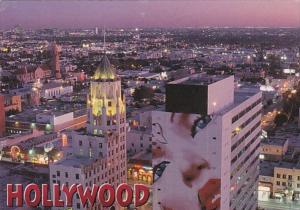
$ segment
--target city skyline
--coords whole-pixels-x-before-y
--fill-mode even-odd
[[[239,1],[233,0],[219,1],[171,1],[166,1],[65,1],[25,1],[21,2],[13,1],[4,1],[0,2],[0,29],[6,29],[18,25],[25,28],[33,28],[31,29],[52,27],[59,28],[75,28],[98,27],[126,28],[139,27],[198,27],[300,27],[300,1],[292,0],[282,2],[278,0],[270,1]]]

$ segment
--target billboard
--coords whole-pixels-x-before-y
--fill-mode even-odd
[[[152,112],[152,130],[153,134],[152,153],[153,160],[152,161],[154,181],[153,186],[153,209],[174,210],[190,209],[201,210],[216,210],[220,209],[221,193],[220,165],[221,151],[217,152],[217,150],[221,150],[221,145],[217,146],[220,142],[216,139],[221,139],[219,135],[215,132],[219,126],[217,116],[213,119],[210,115],[204,116],[197,114],[174,113],[166,112]]]

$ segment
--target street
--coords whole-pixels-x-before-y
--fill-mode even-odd
[[[271,201],[258,201],[258,206],[266,210],[299,210],[300,208],[300,204],[290,203],[284,203],[281,201],[269,200]]]

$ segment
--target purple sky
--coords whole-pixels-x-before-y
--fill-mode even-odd
[[[27,1],[7,1],[0,3],[0,28],[6,28],[19,24],[24,27],[35,28],[57,27],[62,28],[91,27],[162,27],[189,27],[218,26],[222,27],[226,26],[241,27],[247,26],[286,27],[300,27],[300,0],[209,0],[205,1],[197,0],[192,1],[182,0],[175,0],[171,1],[165,0],[144,0],[128,1],[124,0],[106,1],[76,1],[66,0],[61,2],[57,1]]]

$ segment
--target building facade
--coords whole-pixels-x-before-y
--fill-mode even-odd
[[[54,42],[54,44],[53,42],[50,49],[51,55],[51,60],[52,74],[56,79],[60,79],[61,77],[61,69],[59,57],[60,57],[61,47],[59,46]]]
[[[49,78],[51,75],[51,70],[46,66],[40,66],[36,67],[30,66],[29,67],[25,66],[24,68],[16,71],[16,77],[20,82],[25,83],[35,82],[39,79],[43,80],[44,79]]]
[[[91,82],[90,91],[88,97],[88,117],[87,128],[79,130],[73,132],[72,137],[72,156],[64,158],[66,159],[50,166],[50,179],[51,183],[57,183],[61,184],[66,183],[76,183],[91,187],[94,184],[100,185],[104,183],[110,183],[115,187],[121,183],[125,183],[127,178],[126,133],[126,120],[125,99],[121,92],[121,81],[116,75],[114,69],[105,55]],[[73,201],[73,209],[102,209],[99,203],[92,207],[81,205],[77,196]]]
[[[261,111],[261,94],[258,89],[251,87],[244,87],[234,88],[234,76],[220,76],[195,75],[168,83],[166,90],[166,111],[152,111],[152,126],[153,142],[152,146],[154,183],[153,188],[153,209],[200,209],[245,210],[254,210],[257,206],[257,199],[259,152],[260,135],[261,131],[260,125]]]
[[[0,137],[3,137],[5,134],[5,113],[4,100],[4,96],[2,95],[0,95]]]
[[[21,96],[19,95],[7,94],[2,95],[4,96],[4,100],[5,112],[7,112],[11,110],[14,110],[20,112],[22,111],[22,105]]]
[[[271,197],[280,199],[285,198],[287,201],[298,200],[300,199],[300,170],[299,163],[295,162],[277,161],[278,162],[262,161],[261,165],[259,181],[259,200],[264,201],[268,201]]]
[[[71,85],[66,85],[59,83],[51,82],[53,83],[48,83],[43,85],[41,88],[40,92],[40,96],[43,98],[48,99],[58,98],[64,95],[71,93],[73,93],[73,86]]]

